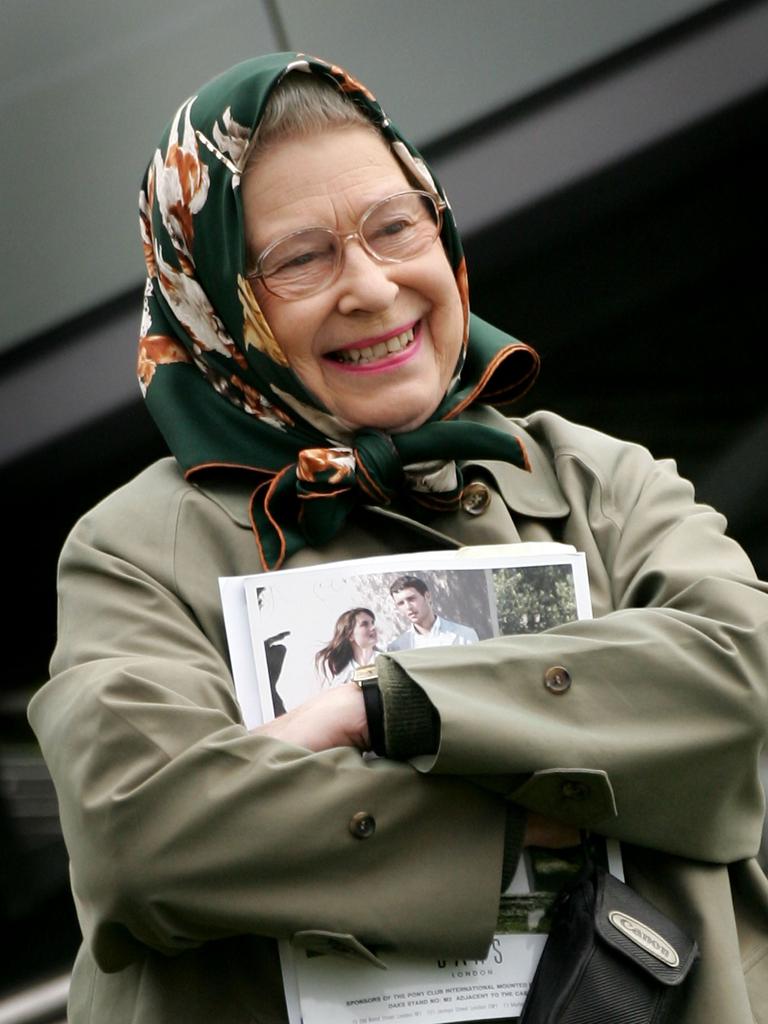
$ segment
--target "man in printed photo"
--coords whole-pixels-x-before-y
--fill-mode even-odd
[[[438,614],[434,607],[432,595],[427,585],[421,578],[411,575],[404,575],[397,578],[391,586],[390,591],[397,610],[409,623],[408,628],[398,637],[388,645],[388,650],[393,651],[424,647],[448,645],[463,645],[477,642],[479,638],[475,630],[471,627],[451,621]]]

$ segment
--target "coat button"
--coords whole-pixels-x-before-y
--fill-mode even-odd
[[[545,671],[544,676],[544,686],[550,692],[557,695],[565,693],[570,687],[572,682],[570,674],[567,669],[562,666],[552,666]]]
[[[489,489],[483,482],[474,482],[469,484],[463,489],[461,497],[461,502],[463,510],[468,514],[474,516],[478,516],[483,514],[489,506],[491,499],[491,494]]]
[[[354,814],[349,823],[349,831],[355,838],[362,839],[368,838],[374,834],[376,827],[375,818],[368,813],[360,811]]]

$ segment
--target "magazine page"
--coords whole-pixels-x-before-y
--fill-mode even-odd
[[[508,545],[357,560],[256,575],[243,580],[259,704],[265,720],[297,706],[324,687],[346,684],[358,663],[334,643],[340,620],[356,622],[360,663],[373,660],[380,652],[430,644],[472,643],[492,637],[539,631],[592,614],[584,555],[565,545]],[[527,849],[510,886],[501,899],[497,930],[489,954],[483,961],[461,961],[382,954],[387,970],[333,956],[312,956],[281,942],[281,959],[291,1024],[411,1024],[512,1019],[519,1013],[546,938],[549,910],[559,888],[581,868],[581,851],[550,851]],[[427,636],[418,626],[418,592],[409,605],[398,588],[404,576],[420,580],[433,620]],[[618,845],[597,840],[594,856],[621,878]]]
[[[233,679],[244,724],[251,729],[264,722],[252,646],[246,595],[246,577],[219,577],[219,587]],[[270,706],[268,718],[275,717]]]
[[[374,633],[365,638],[365,657],[373,662],[377,653],[425,645],[475,642],[493,637],[541,631],[575,619],[592,617],[584,554],[548,543],[543,553],[530,544],[522,554],[512,545],[390,556],[266,573],[245,578],[245,587],[262,715],[269,719],[297,706],[325,687],[347,683],[357,665],[351,658],[343,665],[333,657],[334,634],[343,616],[358,608],[369,613]],[[427,637],[419,637],[413,609],[399,608],[389,589],[400,577],[415,575],[428,590],[428,600],[440,620]]]
[[[409,957],[392,953],[378,953],[387,970],[333,956],[309,956],[285,942],[281,943],[281,962],[288,973],[285,993],[292,992],[291,1024],[438,1024],[516,1020],[522,1007],[549,930],[549,911],[559,888],[576,874],[582,865],[581,851],[527,850],[523,855],[519,872],[501,899],[496,931],[487,957],[482,960],[465,960]],[[618,843],[594,837],[592,857],[618,877],[623,877]]]

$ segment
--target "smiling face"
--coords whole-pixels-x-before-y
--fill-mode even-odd
[[[377,629],[373,618],[368,612],[361,612],[356,615],[355,624],[352,633],[352,643],[357,646],[360,650],[371,650],[375,645],[377,641]]]
[[[341,275],[325,290],[305,298],[289,300],[271,294],[258,279],[251,283],[259,305],[291,368],[318,403],[348,426],[400,431],[417,428],[433,413],[445,393],[459,357],[463,334],[463,310],[453,273],[439,239],[423,255],[399,264],[377,264],[353,238],[346,243]],[[347,128],[279,142],[264,152],[244,176],[242,186],[246,239],[252,263],[274,240],[305,227],[325,226],[344,233],[354,231],[362,214],[376,201],[413,187],[382,138],[365,128]]]

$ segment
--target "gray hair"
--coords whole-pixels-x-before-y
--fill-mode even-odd
[[[260,122],[250,143],[246,166],[246,171],[273,145],[286,139],[299,138],[334,129],[353,128],[368,129],[381,137],[377,128],[361,109],[330,82],[315,75],[302,72],[289,72],[273,91],[268,100]]]

